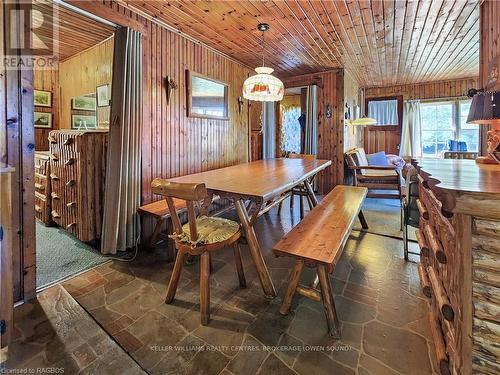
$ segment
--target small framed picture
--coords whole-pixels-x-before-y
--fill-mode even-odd
[[[110,98],[110,94],[109,90],[110,86],[109,84],[104,84],[106,85],[97,86],[96,90],[97,96],[97,106],[100,107],[104,107],[109,106]]]
[[[52,128],[52,113],[44,112],[34,112],[34,127],[37,128],[45,128],[49,129]]]
[[[97,128],[97,119],[95,115],[85,115],[75,114],[73,115],[72,116],[72,129],[83,130],[96,130]]]
[[[50,91],[34,90],[34,106],[43,107],[52,107],[52,94]]]
[[[72,109],[74,110],[95,111],[96,109],[96,98],[94,93],[91,94],[90,94],[74,97],[72,99]]]

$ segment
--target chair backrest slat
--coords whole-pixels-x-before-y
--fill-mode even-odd
[[[172,198],[184,199],[186,202],[191,241],[195,241],[198,239],[198,235],[196,223],[196,211],[195,206],[199,204],[200,201],[203,201],[203,207],[199,210],[201,215],[206,215],[211,200],[208,194],[205,184],[177,183],[158,178],[153,180],[152,185],[152,192],[155,194],[164,196],[167,202],[171,216],[175,232],[178,234],[182,234],[182,226]]]
[[[166,196],[170,196],[188,201],[199,201],[205,198],[208,194],[206,189],[205,184],[188,183],[180,183],[172,182],[162,179],[157,178],[152,181],[152,190],[154,194]]]
[[[174,202],[172,198],[173,197],[165,197],[171,218],[174,229],[174,232],[179,234],[182,233],[182,227],[179,216],[176,210]]]
[[[195,206],[193,201],[188,201],[186,202],[187,206],[188,220],[190,231],[190,236],[192,241],[196,241],[198,239],[198,235],[196,221],[196,217]]]

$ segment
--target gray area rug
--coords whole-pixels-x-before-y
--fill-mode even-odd
[[[75,275],[90,268],[102,263],[106,262],[110,259],[103,255],[97,250],[82,242],[58,227],[47,227],[37,221],[36,226],[36,249],[37,271],[37,289],[44,288],[70,276]]]

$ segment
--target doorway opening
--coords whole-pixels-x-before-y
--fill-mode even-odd
[[[294,87],[286,89],[283,99],[279,104],[278,132],[277,137],[277,154],[281,156],[285,156],[289,154],[300,154],[317,155],[317,88],[314,84],[310,86]]]
[[[56,53],[58,58],[53,69],[33,69],[35,146],[35,177],[34,181],[36,228],[36,289],[41,290],[68,277],[79,273],[109,260],[99,252],[98,246],[101,234],[104,202],[104,187],[111,106],[111,87],[113,71],[114,36],[116,27],[109,23],[86,15],[62,3],[34,0],[33,8],[41,10],[41,14],[54,14],[53,19],[43,21],[47,31],[44,35],[57,45]]]

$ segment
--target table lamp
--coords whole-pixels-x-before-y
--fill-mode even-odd
[[[477,92],[472,99],[472,101],[467,120],[467,123],[471,123],[483,125],[490,125],[493,127],[488,132],[488,150],[487,148],[488,156],[486,157],[478,157],[476,160],[477,163],[500,164],[500,151],[497,150],[500,143],[500,91],[485,91],[483,92]]]

